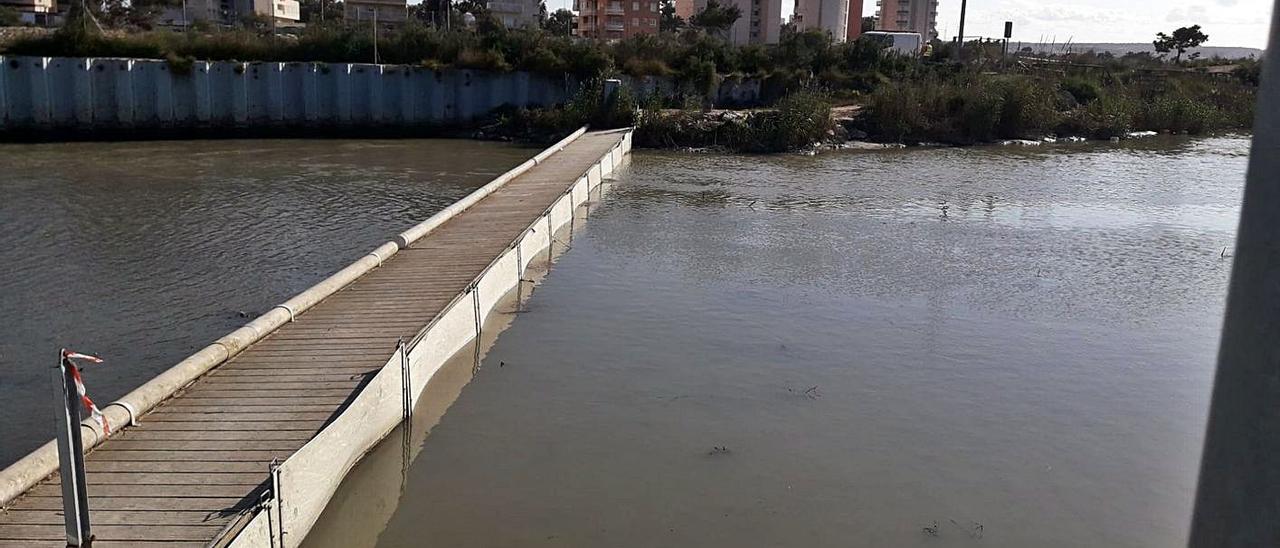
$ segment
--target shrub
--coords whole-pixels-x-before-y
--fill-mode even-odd
[[[1212,127],[1217,113],[1214,107],[1179,94],[1156,97],[1146,103],[1139,113],[1137,127],[1150,130],[1164,130],[1178,132],[1201,133]]]
[[[735,145],[736,149],[749,152],[785,152],[806,149],[827,139],[833,126],[830,103],[823,96],[810,92],[801,92],[788,96],[777,103],[774,109],[755,112],[748,116]]]
[[[1097,99],[1101,94],[1098,85],[1094,82],[1078,77],[1070,77],[1060,82],[1060,88],[1067,93],[1071,95],[1075,102],[1081,105],[1086,105]]]
[[[1134,100],[1122,95],[1106,95],[1088,105],[1068,113],[1059,126],[1059,133],[1102,139],[1121,137],[1132,131],[1137,107]]]

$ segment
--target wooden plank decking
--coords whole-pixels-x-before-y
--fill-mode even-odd
[[[314,435],[391,355],[398,338],[410,339],[462,290],[561,194],[623,137],[621,132],[590,132],[399,253],[376,269],[213,371],[142,419],[142,425],[122,431],[89,454],[86,459],[95,548],[204,546],[255,502],[263,489],[271,459],[288,457]],[[0,515],[0,547],[65,547],[57,474],[33,488]]]

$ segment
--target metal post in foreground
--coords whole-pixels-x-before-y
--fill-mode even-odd
[[[967,0],[962,0],[961,5],[961,11],[960,15],[957,45],[957,59],[963,62],[964,56],[965,24],[967,8]]]
[[[81,396],[72,372],[75,365],[70,362],[65,349],[59,351],[59,364],[54,377],[56,398],[58,402],[57,415],[57,438],[66,539],[69,546],[86,547],[92,543],[84,466],[83,445],[81,434]]]
[[[1269,54],[1264,57],[1262,85],[1259,92],[1253,140],[1208,423],[1189,542],[1192,548],[1213,547],[1280,546],[1280,223],[1275,222],[1280,216],[1280,56]],[[1280,44],[1280,11],[1274,10],[1268,52],[1276,52]]]
[[[379,64],[378,39],[378,35],[377,31],[378,25],[378,11],[376,5],[373,9],[373,64]]]

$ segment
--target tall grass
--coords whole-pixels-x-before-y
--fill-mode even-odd
[[[755,111],[742,115],[721,113],[717,119],[692,109],[680,111],[663,110],[660,101],[653,101],[641,111],[637,122],[636,143],[640,146],[660,148],[676,148],[715,147],[741,152],[765,153],[798,151],[808,149],[828,139],[833,126],[831,106],[825,96],[812,92],[798,92],[783,98],[772,109]]]
[[[338,62],[374,62],[373,33],[367,28],[317,24],[308,27],[296,37],[277,37],[250,29],[226,29],[209,32],[178,33],[161,31],[104,34],[86,30],[83,26],[69,25],[50,35],[17,39],[5,46],[3,53],[18,55],[101,57],[127,57],[165,59],[185,58],[205,60]],[[572,74],[585,78],[593,77],[612,68],[612,60],[598,47],[534,30],[497,31],[486,34],[464,31],[443,31],[412,23],[394,31],[380,33],[377,46],[379,61],[385,63],[421,65],[436,68],[467,68],[499,71],[524,70],[541,73]]]
[[[636,101],[628,90],[620,89],[611,96],[605,96],[603,80],[593,79],[582,85],[570,101],[558,108],[538,109],[508,108],[497,113],[498,121],[494,130],[505,136],[529,142],[551,142],[585,125],[595,129],[606,129],[632,126],[637,124]]]
[[[1003,139],[1037,138],[1048,135],[1069,135],[1106,139],[1139,130],[1197,133],[1251,127],[1254,89],[1236,82],[1211,80],[1198,74],[1153,81],[1112,79],[1108,86],[1084,77],[1053,78],[1049,77],[970,74],[947,78],[934,77],[896,82],[883,86],[871,95],[861,124],[868,133],[883,141],[965,144]]]

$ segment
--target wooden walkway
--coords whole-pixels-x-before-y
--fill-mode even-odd
[[[213,371],[144,417],[141,425],[123,430],[88,455],[86,462],[95,548],[205,546],[226,527],[234,527],[264,489],[271,459],[287,457],[309,440],[390,357],[399,338],[411,339],[586,170],[622,138],[622,132],[590,132],[388,260],[384,264]],[[65,547],[59,483],[56,473],[29,491],[0,516],[0,547]]]

